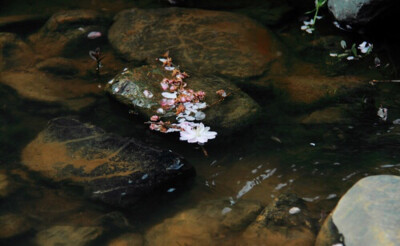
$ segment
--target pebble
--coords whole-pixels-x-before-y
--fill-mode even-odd
[[[91,39],[95,39],[100,37],[102,36],[101,32],[95,31],[90,32],[87,36],[87,38]]]
[[[301,211],[300,208],[296,207],[291,207],[293,208],[289,209],[289,214],[293,214],[292,215],[299,213]]]

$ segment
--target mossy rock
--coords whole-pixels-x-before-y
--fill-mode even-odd
[[[210,105],[219,101],[219,97],[216,93],[217,90],[224,89],[230,95],[223,101],[204,111],[206,116],[204,123],[216,129],[221,129],[228,133],[248,125],[256,117],[260,107],[255,101],[233,84],[224,79],[214,76],[198,76],[194,75],[184,80],[188,84],[187,88],[191,88],[195,91],[202,90],[206,92],[206,102]],[[163,92],[160,83],[164,78],[172,79],[171,72],[166,70],[160,65],[148,65],[137,68],[127,69],[119,74],[107,84],[105,90],[119,101],[135,109],[141,113],[148,119],[155,114],[156,110],[160,107],[159,103],[162,98],[161,93]],[[152,98],[146,98],[143,93],[146,89],[154,95]]]

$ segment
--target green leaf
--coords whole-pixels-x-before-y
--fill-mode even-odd
[[[340,44],[343,49],[346,49],[347,45],[345,40],[341,40]]]
[[[328,0],[317,0],[316,3],[318,6],[318,7],[322,7],[327,1]]]
[[[305,14],[310,14],[316,11],[316,8],[313,8],[315,9],[305,12]]]
[[[368,49],[366,53],[367,55],[371,53],[373,48],[372,44]]]
[[[354,56],[357,57],[357,50],[356,45],[354,42],[351,48],[351,50]]]

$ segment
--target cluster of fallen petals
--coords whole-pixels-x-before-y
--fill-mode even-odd
[[[342,40],[340,43],[341,48],[342,46],[343,52],[341,53],[330,53],[331,58],[332,57],[336,57],[341,58],[346,57],[347,60],[357,60],[364,57],[371,53],[373,48],[373,44],[369,43],[366,41],[363,42],[357,46],[355,42],[351,47],[347,47],[347,45],[346,41]],[[360,53],[357,52],[357,48],[358,49]]]
[[[210,127],[204,125],[201,121],[205,119],[206,115],[202,110],[206,109],[208,106],[205,101],[206,93],[203,91],[195,91],[189,88],[184,79],[190,77],[186,72],[181,72],[179,68],[172,63],[172,59],[167,52],[167,53],[157,60],[161,62],[164,69],[172,72],[172,79],[164,78],[160,83],[162,90],[161,96],[163,97],[159,103],[159,107],[154,115],[150,117],[150,129],[153,130],[165,133],[176,132],[180,132],[180,140],[192,143],[204,144],[210,139],[214,139],[218,133],[214,131],[210,131]],[[223,100],[228,94],[223,90],[219,90],[216,92]],[[166,121],[160,120],[164,117],[167,118],[171,116],[175,116],[177,122]]]

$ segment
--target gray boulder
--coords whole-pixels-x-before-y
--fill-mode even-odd
[[[55,181],[67,181],[85,187],[88,194],[91,198],[100,200],[106,203],[117,206],[124,206],[136,203],[142,197],[160,189],[166,191],[172,185],[177,185],[178,181],[183,181],[194,174],[194,169],[179,156],[169,151],[164,151],[152,148],[132,138],[126,138],[104,132],[101,128],[91,125],[82,123],[75,119],[67,118],[57,118],[50,121],[47,128],[43,131],[23,150],[22,163],[32,170],[38,172],[44,176]]]
[[[390,9],[397,1],[395,0],[328,0],[328,7],[330,11],[339,22],[343,22],[352,25],[364,25],[370,22],[380,15],[386,10]]]
[[[334,210],[325,222],[317,238],[316,246],[324,246],[332,245],[336,243],[343,243],[347,246],[366,245],[397,245],[400,241],[400,177],[392,175],[378,175],[364,178],[359,181],[351,188],[346,193],[340,200]]]

